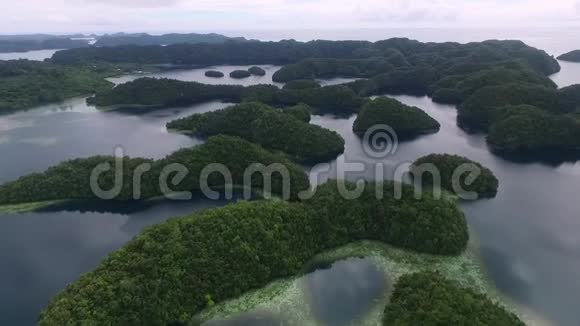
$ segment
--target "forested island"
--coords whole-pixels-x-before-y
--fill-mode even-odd
[[[174,44],[193,44],[197,43],[220,44],[220,43],[237,41],[238,42],[243,42],[248,41],[242,37],[236,37],[232,38],[224,35],[214,33],[204,34],[194,33],[180,34],[176,33],[157,35],[153,35],[145,33],[135,33],[135,34],[119,33],[115,34],[107,34],[99,37],[95,45],[98,47],[112,47],[124,45],[136,45],[140,46],[149,45],[158,45],[160,46]]]
[[[574,116],[549,114],[545,111],[533,106],[513,106],[511,107],[506,107],[505,119],[493,125],[490,129],[487,140],[491,148],[498,153],[521,154],[550,154],[554,155],[571,153],[574,154],[580,150],[580,120]]]
[[[30,35],[0,35],[0,53],[5,52],[22,52],[39,50],[58,49],[69,49],[87,47],[91,46],[98,47],[113,47],[125,45],[143,46],[150,45],[164,46],[174,44],[195,44],[199,43],[214,44],[222,44],[226,42],[248,42],[247,38],[239,37],[229,37],[221,34],[213,33],[204,34],[196,33],[188,33],[184,34],[176,33],[153,35],[145,33],[117,33],[113,34],[95,35],[97,34],[85,35],[81,34],[67,35],[34,34]],[[89,43],[92,40],[94,44]]]
[[[206,71],[205,74],[206,77],[217,78],[221,78],[225,76],[223,72],[212,70],[208,70],[210,71]]]
[[[302,105],[281,110],[259,103],[253,102],[230,107],[225,109],[191,116],[168,123],[166,128],[193,134],[194,136],[207,137],[222,134],[240,137],[269,149],[283,152],[289,155],[294,161],[314,164],[334,159],[344,151],[344,140],[335,132],[307,123],[310,119],[309,107]]]
[[[354,200],[345,200],[337,190],[337,181],[332,181],[320,187],[313,198],[297,203],[278,201],[243,202],[168,221],[152,227],[111,255],[94,270],[70,285],[52,300],[40,316],[39,325],[57,325],[67,322],[81,321],[102,324],[151,324],[164,325],[175,322],[188,323],[197,313],[214,304],[263,286],[276,279],[296,275],[305,263],[317,253],[363,239],[373,240],[420,252],[444,255],[459,255],[465,249],[468,240],[467,225],[463,215],[452,201],[434,199],[427,194],[420,200],[414,199],[412,187],[405,186],[402,201],[392,198],[394,183],[381,184],[385,197],[376,199],[374,185],[368,183],[362,196]],[[475,318],[485,324],[522,325],[518,318],[479,293],[461,287],[437,274],[424,273],[402,277],[397,284],[391,303],[385,309],[384,326],[397,321],[418,323],[426,318],[436,318],[432,315],[423,313],[437,311],[437,320],[444,323]],[[448,301],[458,297],[466,299],[452,304]],[[417,300],[415,293],[421,293],[421,300]],[[202,279],[191,275],[206,275]],[[230,239],[224,242],[215,239]],[[165,275],[161,279],[154,275]]]
[[[302,60],[315,58],[332,59],[360,59],[364,63],[367,59],[398,56],[400,58],[391,62],[395,68],[423,65],[441,69],[458,68],[462,66],[467,69],[458,72],[472,72],[474,68],[481,68],[493,63],[515,60],[520,60],[530,65],[532,69],[547,76],[560,70],[558,62],[543,51],[530,47],[519,41],[489,41],[464,44],[456,43],[426,43],[400,38],[395,38],[376,42],[360,41],[324,41],[298,42],[290,39],[278,42],[228,42],[221,44],[177,44],[166,46],[140,46],[94,47],[60,51],[53,56],[52,61],[64,64],[75,64],[92,62],[125,63],[136,62],[154,64],[164,64],[168,63],[179,64],[207,65],[226,64],[236,65],[269,64],[295,64]]]
[[[355,41],[315,41],[303,43],[291,40],[276,42],[245,42],[217,44],[186,44],[161,47],[130,47],[73,49],[56,53],[52,61],[68,65],[99,63],[117,64],[126,62],[192,64],[202,65],[217,64],[285,64],[273,77],[273,81],[289,83],[281,90],[266,86],[227,88],[223,86],[203,86],[178,81],[170,87],[168,81],[152,80],[135,81],[112,91],[98,94],[94,101],[97,105],[114,107],[125,106],[165,107],[197,103],[208,100],[259,101],[270,105],[283,106],[306,103],[318,111],[346,115],[359,112],[368,101],[367,96],[391,94],[429,95],[437,102],[455,104],[458,108],[458,125],[467,131],[489,133],[495,125],[502,123],[488,139],[491,148],[498,149],[497,153],[513,154],[512,149],[520,152],[559,151],[563,148],[574,153],[578,148],[567,140],[575,135],[578,129],[576,115],[580,107],[580,96],[577,88],[559,89],[547,76],[561,70],[557,60],[540,50],[530,47],[519,41],[488,41],[463,44],[455,43],[426,43],[400,38],[375,42]],[[525,121],[513,117],[514,110],[533,107],[543,111],[547,120],[565,130],[565,138],[552,127],[543,134],[550,140],[540,144],[529,134],[503,126]],[[347,77],[361,79],[339,86],[318,87],[313,78]],[[506,139],[515,139],[510,147],[497,140],[499,132]],[[528,129],[535,125],[538,114],[534,113],[526,121]],[[156,98],[142,92],[157,89]],[[167,88],[186,90],[177,92]]]
[[[280,106],[293,106],[302,103],[312,106],[314,112],[330,112],[338,114],[347,115],[357,112],[367,99],[358,95],[349,87],[340,85],[316,88],[296,89],[281,89],[272,85],[257,85],[251,86],[229,85],[211,85],[167,79],[141,78],[130,82],[119,85],[113,89],[97,93],[95,97],[88,99],[90,104],[108,108],[162,108],[200,103],[215,100],[219,100],[231,102],[261,102],[265,104]]]
[[[558,57],[559,60],[573,62],[580,62],[580,50],[574,50],[567,53],[563,54]]]
[[[105,80],[106,73],[99,72],[89,68],[57,65],[49,63],[24,60],[12,60],[10,61],[0,61],[0,113],[31,108],[37,106],[61,101],[76,96],[88,95],[113,88],[113,84]]]
[[[33,38],[22,38],[14,36],[16,37],[6,37],[0,38],[0,53],[13,52],[23,52],[50,49],[66,49],[88,47],[89,45],[86,40],[78,40],[65,37],[58,37],[54,36]]]
[[[232,78],[238,79],[242,79],[250,77],[252,75],[249,71],[245,70],[234,70],[228,75]]]
[[[487,143],[498,153],[532,152],[548,150],[575,151],[579,150],[580,85],[559,89],[547,76],[561,69],[556,59],[519,41],[489,41],[473,43],[423,43],[406,39],[393,39],[375,42],[356,41],[262,42],[216,38],[213,43],[158,45],[165,39],[148,35],[120,36],[109,45],[132,44],[102,47],[94,46],[57,52],[49,62],[0,62],[0,110],[21,109],[73,96],[96,93],[88,102],[104,109],[124,108],[127,113],[139,113],[141,109],[162,109],[218,100],[237,104],[218,111],[197,114],[166,123],[168,129],[204,138],[205,144],[180,150],[161,159],[97,156],[66,161],[43,171],[0,185],[0,205],[99,199],[87,183],[95,167],[102,163],[123,164],[121,188],[114,201],[126,203],[157,198],[167,194],[158,180],[171,174],[163,169],[175,163],[186,167],[190,173],[171,190],[199,193],[202,170],[211,163],[220,163],[232,172],[231,183],[218,173],[208,176],[208,185],[215,190],[244,185],[244,170],[254,164],[280,164],[291,173],[288,198],[282,174],[272,174],[272,199],[238,203],[172,219],[149,228],[120,249],[110,254],[95,270],[80,277],[50,301],[39,317],[38,325],[88,324],[109,325],[150,325],[187,324],[206,309],[267,285],[274,281],[299,275],[317,254],[366,240],[406,252],[401,261],[409,267],[397,280],[390,302],[384,307],[383,325],[432,324],[450,325],[477,322],[486,325],[524,325],[520,319],[486,292],[449,277],[449,270],[437,272],[430,266],[413,271],[416,261],[451,260],[465,255],[469,239],[468,224],[453,195],[440,198],[426,188],[417,199],[415,187],[386,181],[367,182],[360,197],[347,200],[340,191],[356,185],[335,179],[313,190],[303,165],[331,161],[344,152],[345,143],[340,134],[309,123],[312,114],[357,115],[352,130],[360,136],[379,123],[390,126],[402,139],[440,131],[440,124],[420,108],[409,106],[383,95],[404,94],[432,97],[436,102],[458,105],[458,124],[468,131],[488,132]],[[267,75],[265,70],[255,65],[276,64],[284,66],[273,75],[273,81],[286,85],[212,85],[167,79],[141,78],[113,87],[103,77],[128,65],[160,65],[164,64],[200,66],[225,65],[248,65],[248,69],[231,72],[232,79]],[[463,164],[475,165],[483,173],[472,183],[459,179],[464,190],[476,192],[480,197],[495,197],[499,182],[489,169],[464,157],[434,154],[418,159],[413,165],[432,164],[441,172],[441,187],[456,196],[452,173]],[[115,181],[114,170],[108,170],[97,179],[101,189],[112,189]],[[339,77],[358,79],[342,85],[322,86],[315,79]],[[151,167],[142,176],[140,189],[133,188],[134,177],[144,165]],[[250,187],[262,190],[266,180],[252,177]],[[210,69],[204,75],[219,78],[224,74]],[[456,270],[469,275],[470,269],[454,266]],[[434,184],[433,180],[422,178],[422,186]],[[401,199],[394,195],[402,188]]]
[[[393,128],[399,138],[412,138],[423,134],[436,133],[440,129],[440,124],[426,113],[417,107],[408,106],[394,99],[386,97],[380,97],[364,105],[359,113],[357,118],[354,123],[353,130],[357,135],[363,135],[373,127],[377,125],[385,125]]]
[[[252,66],[254,67],[250,67],[248,70],[252,75],[257,76],[264,76],[266,75],[266,71],[260,67],[256,66]]]
[[[499,182],[492,171],[478,163],[461,156],[446,154],[432,154],[420,158],[415,161],[411,170],[412,177],[422,186],[424,190],[432,190],[434,186],[438,186],[445,190],[457,195],[463,195],[457,191],[468,192],[473,192],[478,196],[474,199],[495,197],[498,190]],[[431,173],[431,167],[435,167],[439,174],[440,180],[436,181]],[[467,181],[470,173],[477,173],[475,179]],[[460,174],[462,167],[467,169]]]
[[[288,160],[285,155],[272,153],[253,143],[234,137],[219,135],[208,139],[203,145],[180,150],[160,160],[154,161],[149,159],[124,157],[122,161],[123,175],[121,191],[114,199],[120,201],[154,198],[165,195],[159,181],[164,167],[176,163],[183,165],[189,172],[186,178],[171,190],[176,191],[188,191],[200,193],[200,176],[203,168],[212,163],[218,163],[228,167],[231,173],[233,185],[243,185],[245,169],[256,162],[268,166],[275,163],[282,164],[289,172],[290,182],[289,195],[296,199],[298,192],[309,189],[309,181],[303,169]],[[65,161],[41,173],[31,174],[0,186],[0,205],[28,203],[61,200],[98,200],[89,183],[92,171],[101,163],[108,163],[115,167],[115,158],[108,156],[97,156],[88,158]],[[114,188],[115,177],[114,170],[103,172],[98,181],[101,188],[109,190]],[[275,173],[272,177],[272,193],[280,196],[284,195],[284,180],[282,175]],[[143,174],[140,188],[136,189],[132,186],[136,168],[144,164],[150,164],[150,170]],[[216,173],[209,177],[208,185],[219,190],[226,186],[224,177]],[[263,190],[263,179],[253,177],[251,187]]]
[[[403,276],[399,281],[391,298],[391,302],[386,308],[383,322],[383,326],[392,325],[470,325],[474,323],[485,325],[514,325],[524,326],[525,324],[516,316],[490,300],[480,293],[467,288],[463,288],[448,280],[439,273],[424,272]],[[442,310],[446,313],[441,314]]]

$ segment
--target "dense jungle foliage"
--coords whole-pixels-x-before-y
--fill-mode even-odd
[[[515,62],[511,61],[504,64],[491,65],[487,68],[478,71],[460,75],[451,75],[443,78],[436,83],[430,86],[429,92],[436,102],[459,104],[466,100],[478,90],[487,86],[494,86],[519,83],[520,84],[529,84],[541,86],[548,88],[555,89],[556,87],[555,83],[545,75],[539,74],[521,62]]]
[[[50,39],[24,40],[26,39],[0,40],[0,53],[11,52],[23,52],[50,49],[67,49],[85,47],[89,46],[87,41],[81,40],[73,40],[69,38],[48,38]]]
[[[256,66],[255,66],[248,68],[248,72],[255,76],[264,76],[266,75],[266,71],[260,67]]]
[[[344,77],[359,78],[367,78],[391,71],[398,67],[404,67],[409,65],[404,56],[396,50],[392,50],[394,53],[388,57],[380,57],[355,59],[342,59],[326,58],[306,59],[297,63],[284,66],[273,75],[273,81],[278,82],[287,82],[297,80],[324,78]]]
[[[231,41],[246,41],[246,39],[239,37],[233,38],[214,33],[205,34],[191,33],[183,34],[174,33],[159,35],[152,35],[145,33],[125,34],[127,33],[118,33],[108,35],[100,36],[95,44],[98,47],[111,47],[125,45],[155,45],[164,46],[172,44],[180,44],[189,43],[193,44],[198,43],[218,43],[218,44]]]
[[[147,83],[136,83],[125,86],[132,93],[119,96],[123,89],[101,94],[97,101],[110,105],[135,104],[166,106],[194,103],[211,99],[242,101],[260,101],[267,104],[281,106],[305,103],[316,109],[318,113],[332,113],[346,115],[358,112],[367,101],[363,98],[371,95],[396,94],[431,95],[435,101],[459,105],[458,124],[468,131],[488,131],[492,124],[502,121],[506,116],[503,112],[506,106],[532,105],[556,115],[576,112],[580,106],[580,91],[573,87],[561,90],[546,76],[560,70],[556,60],[543,51],[530,47],[519,41],[487,41],[464,44],[452,43],[426,43],[405,39],[390,39],[373,43],[358,41],[316,41],[304,43],[294,41],[229,43],[218,45],[178,45],[161,49],[156,47],[128,47],[116,49],[74,49],[57,53],[52,60],[68,64],[88,62],[121,62],[195,64],[244,64],[259,63],[288,64],[273,75],[273,81],[290,82],[282,91],[267,87],[240,89],[226,88],[216,93],[217,86],[210,90],[203,87],[176,86],[181,92],[166,90],[162,81],[153,87],[162,90],[154,95],[160,98],[156,101],[146,100],[154,94],[143,94],[137,89]],[[365,78],[344,85],[315,88],[314,82],[302,80],[332,77]],[[550,119],[554,121],[566,121],[566,119]],[[556,134],[550,134],[548,138],[555,138]]]
[[[278,42],[226,42],[222,44],[177,44],[165,46],[140,46],[92,47],[81,49],[73,49],[57,52],[52,59],[55,63],[76,64],[101,62],[118,63],[181,64],[209,65],[228,64],[296,64],[303,60],[316,58],[333,59],[369,59],[371,67],[379,65],[373,60],[384,60],[398,68],[406,65],[435,67],[438,71],[451,69],[454,75],[459,66],[473,66],[502,61],[520,59],[540,73],[547,75],[557,72],[560,68],[557,61],[543,51],[530,47],[519,41],[489,41],[464,44],[454,43],[424,43],[403,38],[395,38],[376,42],[358,41],[324,41],[298,42],[290,39]],[[354,67],[364,66],[365,62],[350,64]],[[310,65],[318,70],[318,64]]]
[[[472,130],[482,130],[487,131],[492,124],[502,119],[503,108],[510,106],[530,105],[556,114],[571,112],[572,108],[561,105],[562,101],[557,89],[531,84],[507,84],[496,86],[487,86],[479,89],[460,106],[458,114],[458,122]]]
[[[317,88],[321,87],[320,83],[314,80],[292,80],[294,81],[287,82],[283,87],[284,90],[297,90],[313,88]]]
[[[311,119],[311,113],[313,110],[309,105],[302,103],[300,103],[294,106],[284,108],[283,111],[285,113],[291,115],[295,118],[306,123],[309,123]]]
[[[394,99],[386,97],[379,97],[363,106],[353,126],[353,131],[357,134],[361,135],[366,133],[371,128],[378,125],[386,125],[392,128],[397,134],[401,138],[411,137],[423,134],[436,132],[440,129],[440,124],[426,113],[417,107],[408,106]]]
[[[0,112],[20,110],[55,102],[59,102],[67,98],[84,95],[89,95],[96,92],[111,89],[113,84],[105,80],[104,75],[87,68],[64,66],[41,62],[22,60],[13,60],[9,61],[0,61]]]
[[[159,108],[194,104],[215,100],[221,100],[231,102],[260,102],[271,105],[282,106],[292,106],[304,103],[321,112],[331,112],[339,114],[350,114],[358,111],[367,100],[359,96],[352,90],[345,86],[328,86],[324,87],[293,90],[282,90],[272,85],[257,85],[244,87],[239,85],[211,85],[167,79],[141,78],[130,82],[119,85],[111,90],[97,93],[95,97],[89,99],[89,103],[105,107],[130,107],[139,106]]]
[[[556,150],[563,153],[570,152],[575,152],[580,150],[580,121],[572,116],[564,115],[554,115],[534,107],[528,106],[522,106],[518,107],[511,107],[511,113],[504,115],[507,117],[491,127],[487,140],[493,150],[503,153],[524,153],[539,154]],[[510,111],[510,106],[506,110]]]
[[[187,191],[198,192],[200,188],[200,177],[203,169],[212,163],[222,164],[230,170],[233,185],[243,185],[245,169],[256,162],[268,166],[275,163],[282,164],[289,172],[289,195],[296,199],[298,192],[309,189],[309,181],[302,168],[292,163],[282,155],[270,153],[258,145],[246,141],[239,138],[220,135],[209,138],[207,142],[195,147],[180,150],[163,159],[155,161],[141,158],[123,158],[121,188],[120,193],[112,200],[133,200],[139,190],[140,200],[164,195],[159,181],[165,167],[176,163],[185,166],[188,171],[187,176],[176,185],[169,184],[172,191]],[[115,182],[115,158],[108,156],[96,156],[88,158],[65,161],[41,173],[35,173],[0,186],[0,204],[10,204],[73,199],[99,199],[90,187],[91,172],[99,165],[105,163],[110,164],[111,169],[101,174],[97,180],[101,189],[108,190],[113,189]],[[272,194],[284,195],[284,176],[275,172],[272,177]],[[142,175],[141,187],[133,189],[133,179],[137,167],[145,163],[150,164],[150,170]],[[209,176],[208,185],[217,189],[223,188],[225,184],[224,177],[217,173]],[[263,189],[264,181],[259,174],[252,175],[251,187]],[[171,181],[174,176],[168,175]]]
[[[167,221],[149,228],[107,258],[93,271],[84,275],[52,299],[39,318],[40,326],[82,323],[108,325],[163,325],[177,321],[186,322],[212,302],[219,302],[236,297],[250,290],[262,287],[276,279],[296,275],[307,261],[320,252],[363,239],[376,240],[423,252],[454,255],[464,251],[468,237],[465,217],[453,202],[433,199],[427,192],[423,199],[414,199],[414,189],[404,185],[402,199],[395,199],[393,193],[397,186],[389,182],[382,183],[383,199],[377,199],[375,185],[368,182],[360,198],[350,200],[344,199],[337,188],[338,182],[334,181],[320,187],[314,197],[301,203],[275,201],[242,202]],[[349,189],[353,184],[344,184]]]
[[[446,279],[437,272],[421,272],[423,273],[408,274],[401,277],[396,285],[390,301],[385,310],[383,325],[387,326],[394,325],[414,325],[437,326],[447,325],[472,326],[500,325],[507,326],[524,326],[525,324],[515,315],[483,295],[469,288],[464,288],[452,281]]]
[[[233,71],[228,75],[232,78],[238,79],[242,79],[250,77],[252,75],[249,71],[245,70],[237,70]]]
[[[461,190],[467,192],[476,192],[479,198],[495,197],[499,184],[498,180],[494,175],[491,170],[482,166],[481,164],[460,156],[447,154],[432,154],[420,158],[415,161],[411,170],[411,174],[416,178],[420,178],[421,185],[427,190],[434,186],[438,186],[454,194],[458,194],[457,190]],[[471,166],[470,171],[479,171],[477,178],[470,183],[466,183],[467,174],[458,174],[455,179],[460,188],[454,187],[454,173],[462,166]],[[439,185],[435,184],[432,174],[428,173],[422,173],[421,168],[425,168],[429,165],[434,166],[438,172],[441,179]]]
[[[279,151],[288,154],[292,160],[304,163],[318,163],[334,159],[344,151],[344,140],[337,133],[318,126],[309,124],[294,117],[297,113],[310,119],[309,113],[305,113],[306,107],[297,107],[281,110],[256,102],[251,102],[230,107],[221,110],[199,114],[173,121],[167,124],[168,129],[183,131],[201,137],[207,137],[221,134],[237,136],[262,146],[267,149]]]
[[[224,73],[223,72],[212,70],[208,70],[210,71],[206,71],[205,74],[206,77],[216,78],[220,78],[224,77]]]
[[[558,57],[559,60],[573,62],[580,62],[580,50],[573,50],[573,51],[563,54]]]

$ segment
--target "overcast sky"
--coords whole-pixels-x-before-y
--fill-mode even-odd
[[[272,29],[408,27],[464,27],[541,26],[580,25],[580,0],[158,0],[1,0],[0,34],[46,32],[59,33],[78,32],[164,32],[245,30]]]

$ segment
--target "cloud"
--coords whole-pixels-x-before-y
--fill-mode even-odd
[[[313,29],[383,27],[457,27],[468,26],[485,27],[526,26],[542,24],[551,24],[555,25],[578,21],[580,10],[580,0],[561,0],[548,2],[544,0],[383,0],[245,0],[165,0],[20,0],[3,9],[4,19],[0,20],[0,29],[3,34],[29,32],[146,32],[243,30],[286,29]]]
[[[451,20],[456,20],[458,14],[455,8],[443,6],[435,6],[431,3],[422,5],[410,5],[407,3],[395,5],[391,2],[388,6],[383,5],[379,5],[371,7],[367,6],[360,6],[354,11],[355,15],[360,21],[365,22],[384,23],[388,24],[397,23],[447,22]]]
[[[107,5],[119,7],[142,8],[151,8],[170,7],[174,6],[180,2],[180,0],[165,0],[161,1],[157,0],[121,0],[123,1],[115,0],[71,0],[71,5],[88,5],[102,4]]]

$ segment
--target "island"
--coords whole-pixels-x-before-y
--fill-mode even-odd
[[[152,64],[218,65],[223,64],[239,65],[276,64],[280,65],[295,64],[308,59],[327,61],[331,59],[354,59],[356,63],[350,63],[351,66],[363,67],[363,72],[368,70],[363,66],[371,60],[376,68],[385,59],[396,68],[427,66],[442,72],[449,71],[447,75],[473,72],[491,64],[504,63],[509,60],[519,60],[542,75],[550,75],[561,70],[558,62],[545,52],[531,47],[520,41],[502,41],[492,40],[465,44],[455,43],[425,43],[404,38],[394,38],[375,42],[361,41],[333,41],[319,40],[307,42],[300,42],[293,40],[285,40],[277,42],[227,42],[220,44],[176,44],[164,46],[140,46],[94,47],[67,50],[55,53],[51,60],[56,63],[67,64],[106,62],[115,64],[120,62]],[[286,81],[293,79],[310,79],[312,72],[289,78],[280,78]],[[372,68],[368,74],[390,71]],[[345,73],[337,70],[337,73],[323,74],[327,77]],[[311,66],[318,70],[319,65],[315,64]],[[335,66],[345,66],[343,61]],[[355,69],[349,68],[347,72],[352,73]]]
[[[87,95],[112,89],[113,84],[105,80],[109,72],[99,72],[87,67],[77,67],[57,65],[49,63],[25,60],[11,60],[9,61],[0,61],[0,113],[4,112],[28,109],[33,107],[62,101],[71,97]]]
[[[220,78],[224,77],[224,73],[219,71],[211,70],[207,71],[206,70],[205,75],[206,77],[215,78]]]
[[[432,97],[435,101],[457,105],[459,126],[469,131],[486,132],[489,147],[495,152],[580,151],[580,84],[560,89],[547,77],[560,69],[558,62],[546,53],[517,41],[488,41],[467,43],[424,43],[403,38],[378,41],[247,42],[225,39],[211,43],[158,45],[160,38],[143,35],[135,37],[143,46],[125,40],[116,47],[90,47],[61,51],[43,63],[13,62],[0,63],[0,108],[23,108],[70,96],[96,93],[88,102],[104,109],[127,109],[128,114],[218,100],[237,104],[218,111],[194,115],[167,123],[167,129],[203,138],[204,144],[180,150],[161,159],[97,156],[66,161],[43,171],[0,185],[0,205],[40,205],[47,202],[77,200],[112,200],[120,202],[155,199],[168,194],[158,180],[174,175],[164,168],[179,165],[189,172],[172,190],[204,192],[200,182],[205,168],[215,163],[231,172],[231,180],[215,172],[207,177],[209,188],[226,192],[230,186],[263,189],[268,178],[252,177],[248,186],[245,171],[256,164],[281,166],[289,175],[272,173],[271,189],[257,198],[178,217],[150,227],[102,261],[93,271],[83,275],[50,300],[38,319],[39,326],[75,324],[108,325],[178,325],[192,323],[200,315],[230,300],[298,276],[310,267],[348,257],[375,257],[391,268],[394,293],[379,306],[384,315],[381,325],[450,324],[521,325],[525,324],[487,288],[476,259],[468,254],[468,224],[458,205],[453,172],[467,164],[482,173],[472,182],[460,177],[459,184],[483,198],[496,196],[499,182],[489,169],[467,158],[448,154],[434,154],[416,160],[410,171],[420,187],[383,180],[358,183],[364,187],[355,199],[347,199],[343,192],[358,185],[342,180],[331,180],[313,189],[303,166],[332,160],[345,151],[345,143],[340,134],[309,123],[312,114],[356,115],[352,131],[363,136],[378,125],[389,125],[402,140],[440,131],[440,124],[420,108],[409,106],[384,95],[403,94]],[[103,79],[106,73],[133,64],[207,67],[218,65],[283,65],[272,80],[287,84],[281,89],[274,85],[213,85],[166,79],[142,78],[114,87]],[[100,164],[122,165],[120,191],[109,199],[96,194],[87,182]],[[418,168],[427,163],[441,171],[442,198],[423,186],[433,186],[435,179],[425,179]],[[119,176],[109,169],[96,180],[101,189],[112,189]],[[266,75],[261,67],[231,72],[232,79]],[[315,79],[338,77],[357,79],[344,84],[322,87]],[[141,176],[141,188],[132,187],[136,176]],[[214,71],[206,71],[206,77],[222,77]],[[32,94],[28,99],[17,92]]]
[[[379,184],[367,183],[359,199],[345,200],[338,189],[339,182],[350,188],[354,185],[338,180],[320,186],[312,198],[296,203],[273,200],[267,201],[242,202],[167,221],[149,228],[120,249],[112,253],[93,271],[84,275],[52,299],[39,317],[39,326],[56,325],[79,321],[97,324],[149,324],[164,325],[174,322],[188,322],[198,313],[212,305],[264,286],[275,280],[296,275],[307,261],[319,253],[364,239],[372,240],[423,253],[454,256],[462,253],[466,249],[468,239],[467,224],[464,216],[453,201],[435,199],[427,193],[420,199],[415,199],[413,187],[402,185],[403,195],[401,199],[394,199],[394,187],[402,186],[388,182]],[[377,200],[376,191],[383,191],[384,196]],[[403,317],[405,312],[400,311],[397,315]],[[486,314],[480,318],[493,318]],[[442,297],[441,305],[447,305]]]
[[[488,134],[487,141],[493,151],[502,154],[512,155],[516,154],[520,154],[540,156],[548,154],[552,156],[572,154],[576,154],[580,153],[580,120],[576,117],[569,115],[554,115],[533,106],[506,107],[505,119],[492,125]]]
[[[460,104],[466,100],[478,90],[483,87],[490,86],[511,85],[515,84],[524,85],[536,85],[555,90],[557,86],[548,76],[538,73],[526,64],[520,61],[508,61],[508,62],[485,66],[480,70],[465,74],[452,74],[441,79],[436,83],[429,86],[428,93],[432,96],[434,101],[442,103]]]
[[[440,128],[440,124],[421,109],[414,107],[408,106],[394,99],[386,97],[379,97],[363,106],[353,125],[353,130],[357,135],[362,135],[372,130],[374,126],[384,125],[390,127],[397,135],[397,137],[402,139],[415,137],[420,135],[438,132]]]
[[[145,64],[158,64],[165,63],[199,65],[234,64],[280,64],[285,65],[272,76],[274,81],[287,83],[281,90],[273,86],[248,86],[203,85],[187,82],[142,79],[121,85],[112,90],[100,92],[89,102],[107,108],[163,108],[219,100],[235,102],[254,101],[279,107],[292,106],[303,102],[311,107],[314,114],[328,113],[345,116],[359,113],[369,101],[368,97],[392,94],[403,94],[432,97],[434,101],[456,105],[458,112],[457,124],[466,131],[489,133],[492,127],[508,118],[513,110],[532,106],[550,114],[549,121],[563,124],[560,128],[568,130],[574,125],[566,123],[571,118],[576,120],[580,110],[580,92],[576,86],[559,89],[548,76],[560,70],[559,62],[543,51],[531,47],[519,41],[498,41],[494,40],[464,44],[452,43],[424,43],[408,39],[396,38],[376,42],[354,41],[324,41],[298,42],[293,40],[276,42],[230,42],[222,44],[185,44],[162,47],[125,47],[102,49],[87,48],[60,51],[50,61],[69,66],[96,64],[119,64],[123,62],[139,62]],[[319,87],[313,78],[349,77],[358,79],[341,85]],[[504,147],[496,138],[489,148]],[[354,130],[360,134],[369,126],[358,127]],[[242,78],[252,74],[246,71],[239,73]],[[565,147],[551,146],[552,150],[557,151]],[[557,138],[558,134],[549,134],[549,138]],[[530,146],[519,146],[523,152]],[[419,132],[430,132],[421,127]],[[184,56],[183,52],[196,54]]]
[[[156,108],[160,109],[170,107],[200,103],[216,100],[235,102],[256,102],[283,107],[297,105],[301,103],[307,104],[313,108],[313,113],[333,113],[339,115],[349,115],[358,111],[367,99],[357,95],[351,88],[341,85],[329,86],[310,89],[288,90],[282,90],[273,85],[257,85],[251,86],[229,85],[213,85],[159,78],[141,78],[130,82],[119,85],[115,88],[97,93],[94,97],[88,99],[89,104],[96,105],[105,109],[114,109],[125,108],[137,111],[141,108],[148,109]]]
[[[444,154],[432,154],[419,158],[414,162],[410,171],[415,182],[425,190],[433,190],[433,187],[438,187],[451,193],[457,195],[462,199],[466,199],[473,200],[481,198],[492,198],[496,196],[498,188],[499,182],[491,170],[467,158],[456,155]],[[467,198],[464,194],[472,191],[476,196]],[[470,173],[477,177],[473,180],[468,180]],[[433,172],[436,172],[439,180],[435,179]]]
[[[248,69],[248,72],[255,76],[264,76],[266,75],[266,71],[263,69],[257,66],[253,66]]]
[[[194,33],[180,34],[176,33],[157,35],[152,35],[145,33],[117,33],[113,34],[108,34],[98,37],[95,46],[100,47],[112,47],[126,45],[136,45],[140,46],[153,45],[164,46],[174,44],[194,44],[198,43],[217,44],[222,44],[226,42],[244,42],[248,40],[242,37],[230,37],[223,35],[214,33],[204,34]]]
[[[231,78],[238,79],[242,79],[250,77],[252,75],[249,71],[245,70],[234,70],[236,71],[232,71],[229,75]]]
[[[287,82],[297,80],[320,78],[326,78],[345,77],[349,78],[367,77],[367,78],[392,71],[395,67],[406,67],[410,65],[402,53],[394,49],[390,49],[376,57],[355,59],[318,58],[314,59],[306,59],[294,64],[284,66],[273,75],[274,82]]]
[[[311,118],[307,107],[301,106],[279,110],[263,104],[255,102],[251,103],[244,103],[221,110],[199,114],[173,121],[167,124],[168,129],[189,133],[201,137],[207,137],[222,134],[240,137],[269,149],[284,152],[293,160],[302,163],[316,164],[334,159],[344,151],[345,142],[337,133],[309,123],[303,121]],[[293,115],[299,115],[298,119]]]
[[[48,169],[44,172],[31,174],[0,186],[0,205],[5,205],[66,200],[97,200],[101,199],[123,201],[153,198],[166,195],[159,181],[164,172],[164,168],[171,164],[179,164],[188,170],[187,177],[171,189],[175,191],[183,191],[200,192],[200,178],[203,168],[209,165],[218,163],[228,168],[234,185],[243,185],[245,169],[257,163],[267,166],[274,164],[282,165],[288,172],[288,179],[276,172],[272,177],[271,192],[282,197],[297,198],[298,193],[309,188],[309,181],[303,169],[291,162],[282,154],[271,153],[260,146],[235,137],[219,135],[209,138],[204,144],[191,148],[182,149],[160,160],[124,157],[121,163],[111,156],[97,156],[66,161]],[[99,198],[94,192],[89,183],[93,170],[103,163],[107,163],[114,167],[122,163],[122,187],[117,195],[112,198]],[[113,189],[115,185],[114,169],[103,172],[98,181],[101,189]],[[217,174],[207,180],[210,188],[223,189],[226,185],[224,179]],[[141,177],[141,187],[133,187],[133,178],[140,167],[150,167]],[[254,177],[250,186],[257,189],[262,189],[264,180]],[[285,182],[289,182],[291,187],[287,188]]]
[[[488,131],[491,125],[500,121],[506,116],[503,113],[506,107],[512,107],[517,106],[521,108],[526,108],[520,105],[533,106],[554,114],[560,114],[572,112],[572,106],[563,106],[561,96],[556,88],[548,88],[544,86],[531,84],[505,84],[507,85],[490,86],[486,86],[479,89],[464,102],[460,105],[458,113],[458,122],[461,127],[469,131]]]
[[[526,326],[523,322],[515,315],[485,296],[469,288],[462,287],[458,284],[447,279],[438,272],[422,272],[402,276],[397,283],[390,302],[386,307],[383,321],[383,325],[469,325],[476,321],[484,325]]]
[[[567,53],[561,55],[557,57],[557,59],[563,61],[576,62],[580,62],[580,50],[574,50]]]
[[[0,53],[15,52],[22,52],[42,50],[80,48],[89,46],[88,42],[85,40],[74,39],[69,36],[62,36],[62,37],[50,35],[38,35],[34,37],[16,36],[5,35],[0,38]]]

